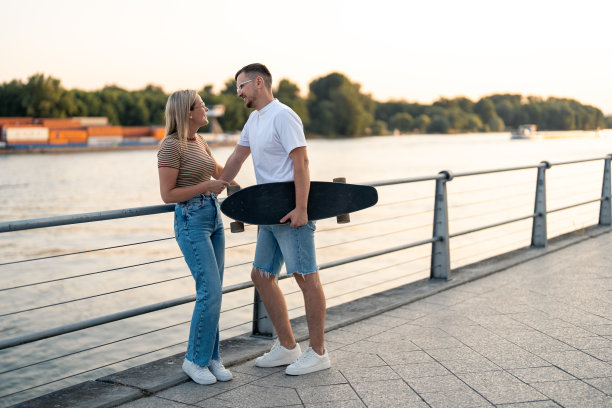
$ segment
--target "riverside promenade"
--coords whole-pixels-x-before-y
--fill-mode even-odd
[[[546,249],[523,249],[456,270],[449,281],[422,281],[334,308],[328,311],[326,342],[332,363],[331,369],[299,377],[286,376],[281,368],[264,369],[254,367],[253,359],[269,348],[272,341],[244,337],[222,343],[222,354],[234,377],[233,381],[206,386],[194,384],[181,371],[182,356],[176,356],[83,384],[19,405],[25,407],[102,407],[143,408],[170,407],[467,407],[612,407],[612,235],[610,227],[593,227],[551,240]],[[303,349],[307,346],[304,319],[296,319],[294,326]]]

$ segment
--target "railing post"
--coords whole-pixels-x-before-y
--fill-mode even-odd
[[[546,180],[545,173],[551,166],[549,162],[543,160],[538,167],[536,187],[535,202],[534,209],[535,217],[533,218],[532,231],[531,247],[536,248],[545,248],[547,245],[547,220],[546,197]]]
[[[252,331],[251,336],[256,337],[271,338],[277,336],[271,320],[256,288],[254,288],[254,297],[253,316]]]
[[[443,179],[436,179],[434,212],[433,231],[433,237],[438,239],[432,243],[431,265],[430,274],[430,279],[444,279],[448,280],[451,278],[450,265],[449,230],[448,208],[446,183],[452,180],[454,176],[451,171],[446,170],[439,173],[445,176]]]
[[[605,159],[603,179],[602,186],[602,191],[600,207],[599,221],[599,225],[603,225],[610,226],[612,217],[611,200],[611,165],[612,155],[608,155]]]

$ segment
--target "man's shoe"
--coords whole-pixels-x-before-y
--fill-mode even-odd
[[[215,376],[217,380],[223,382],[232,380],[233,376],[231,372],[227,369],[224,366],[220,360],[211,360],[209,367],[210,372]]]
[[[297,342],[293,349],[289,350],[281,345],[278,339],[276,339],[274,344],[269,352],[256,359],[255,364],[258,367],[268,368],[291,364],[299,358],[302,350]]]
[[[182,366],[183,371],[195,382],[204,385],[208,385],[213,384],[217,382],[217,378],[210,371],[208,367],[200,366],[186,359],[185,359]]]
[[[321,355],[317,354],[310,346],[293,364],[292,364],[287,367],[285,372],[289,375],[302,375],[330,368],[331,365],[327,350]]]

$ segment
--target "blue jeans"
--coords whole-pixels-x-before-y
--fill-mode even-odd
[[[186,359],[201,366],[209,366],[211,359],[219,360],[219,321],[221,305],[224,262],[225,238],[220,209],[216,196],[212,194],[199,195],[187,201],[176,204],[174,222],[175,237],[182,252],[196,284],[196,300],[191,322]]]

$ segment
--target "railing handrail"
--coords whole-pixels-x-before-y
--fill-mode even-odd
[[[0,222],[0,233],[9,232],[13,232],[30,229],[43,228],[91,222],[133,217],[147,215],[152,215],[174,211],[175,204],[163,204],[156,205],[123,209],[94,212],[42,218],[19,220],[14,221]]]
[[[177,306],[195,301],[196,295],[191,295],[183,297],[169,300],[94,318],[33,333],[3,340],[0,340],[0,350],[34,342],[48,338],[57,336],[129,318]],[[399,251],[434,242],[437,238],[428,239],[390,248],[330,262],[319,265],[319,270],[322,270],[358,261]],[[254,285],[252,281],[248,281],[231,285],[223,288],[222,293],[225,294],[253,287]],[[290,278],[290,275],[279,276],[279,280]]]
[[[76,331],[165,309],[195,301],[195,295],[190,295],[115,313],[8,339],[0,340],[0,350]],[[0,232],[11,232],[29,229],[42,228],[148,215],[170,212],[174,210],[175,203],[149,206],[61,216],[26,220],[4,222],[0,223]],[[435,234],[430,238],[402,245],[329,262],[318,266],[321,270],[427,244],[437,244],[448,239],[523,220],[545,216],[546,213],[559,211],[599,201],[609,201],[609,181],[602,190],[602,198],[574,204],[561,208],[549,211],[545,210],[524,216],[451,234]],[[612,155],[606,157],[562,162],[556,163],[542,162],[534,166],[522,166],[454,174],[450,171],[443,171],[434,176],[390,180],[368,183],[364,184],[376,187],[427,181],[436,181],[436,183],[444,183],[451,180],[455,177],[461,177],[538,168],[541,172],[553,166],[582,163],[599,160],[605,160],[608,167],[605,171],[609,172],[609,165]],[[253,287],[253,282],[243,282],[223,288],[223,294]],[[286,279],[290,275],[284,275],[278,279]]]
[[[33,219],[0,222],[0,233],[20,231],[30,229],[42,228],[91,222],[133,217],[145,215],[150,215],[170,212],[174,210],[176,204],[162,204],[156,205],[122,209],[67,215]],[[452,176],[456,177],[462,177],[531,169],[541,167],[546,165],[550,167],[563,165],[580,163],[600,160],[604,160],[611,155],[602,157],[553,163],[543,162],[537,165],[523,166],[484,170],[480,171],[457,173]],[[446,178],[444,172],[435,175],[420,177],[361,183],[368,186],[377,187],[418,182],[440,180]],[[222,202],[223,198],[218,201]]]

